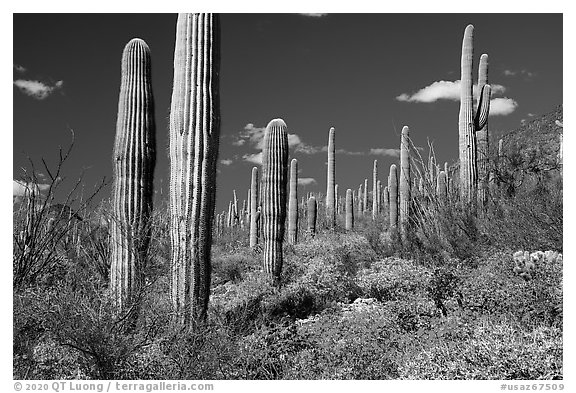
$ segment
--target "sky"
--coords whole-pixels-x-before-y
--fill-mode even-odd
[[[300,196],[307,192],[326,192],[326,150],[329,128],[336,127],[336,181],[340,189],[357,188],[367,177],[371,184],[373,161],[378,159],[379,178],[384,184],[390,164],[397,163],[401,126],[409,126],[412,140],[418,147],[432,142],[439,163],[457,161],[460,61],[463,32],[468,23],[474,25],[474,80],[481,53],[489,54],[489,78],[493,91],[489,129],[497,137],[535,116],[549,112],[562,103],[563,85],[563,19],[561,14],[221,14],[221,68],[220,72],[221,132],[218,172],[217,212],[225,210],[235,189],[241,202],[247,196],[252,166],[257,166],[264,127],[270,120],[281,117],[288,125],[291,158],[299,159]],[[168,122],[172,85],[176,14],[50,14],[15,14],[13,18],[13,180],[19,180],[29,157],[38,164],[43,157],[51,166],[56,163],[59,145],[68,146],[73,129],[76,144],[63,172],[72,183],[83,171],[86,191],[103,179],[112,180],[112,150],[115,137],[122,49],[131,38],[143,38],[151,48],[153,90],[155,103],[157,158],[155,175],[156,205],[166,202],[169,181]],[[100,198],[110,198],[110,185],[101,192]],[[16,182],[13,193],[22,192]],[[39,174],[41,189],[44,172]]]

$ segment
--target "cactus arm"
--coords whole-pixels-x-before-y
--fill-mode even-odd
[[[474,121],[475,129],[476,131],[480,131],[484,129],[487,124],[489,114],[491,93],[491,85],[487,84],[483,86],[481,93],[478,110]]]

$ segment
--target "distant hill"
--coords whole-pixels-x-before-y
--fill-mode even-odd
[[[560,105],[551,112],[535,117],[518,128],[502,136],[504,153],[522,151],[524,156],[532,154],[536,155],[541,165],[554,165],[557,159],[560,143],[560,136],[562,133],[562,128],[555,121],[563,122],[563,107]],[[497,150],[498,140],[493,145]]]

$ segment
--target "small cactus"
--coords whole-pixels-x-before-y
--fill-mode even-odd
[[[310,196],[307,203],[307,220],[308,232],[312,238],[315,237],[316,232],[317,212],[317,202],[314,196]]]
[[[354,211],[352,190],[351,189],[347,189],[346,193],[345,216],[345,229],[348,230],[352,230],[354,227],[354,214],[353,209]]]
[[[364,210],[363,207],[363,186],[362,183],[359,187],[358,192],[358,215],[360,216],[362,215]]]
[[[262,218],[264,246],[264,270],[277,284],[280,278],[283,261],[282,246],[285,228],[288,170],[288,137],[286,123],[281,119],[273,119],[267,126],[265,131],[262,160]]]
[[[446,173],[445,171],[441,171],[437,177],[437,181],[436,192],[440,201],[441,202],[445,202],[447,198],[447,192],[448,192],[447,188]]]
[[[409,127],[404,126],[401,135],[400,160],[400,174],[398,195],[399,199],[399,211],[400,233],[403,241],[406,240],[408,230],[410,214],[410,203],[411,199],[410,186],[410,180],[411,176],[410,169],[410,152],[409,148],[410,144],[409,131]]]
[[[114,219],[111,224],[111,247],[110,288],[118,312],[124,312],[136,305],[142,282],[142,271],[148,248],[150,237],[149,221],[152,213],[153,177],[156,156],[154,110],[151,81],[151,68],[150,51],[148,46],[142,39],[133,39],[125,46],[122,57],[122,72],[114,153],[114,178],[112,200]]]
[[[368,210],[368,179],[366,179],[365,178],[364,183],[363,206],[363,213],[367,212]]]
[[[390,228],[396,229],[398,224],[398,189],[397,168],[395,164],[391,164],[390,171],[388,181],[389,203],[389,208]]]
[[[297,159],[292,159],[290,167],[290,179],[289,196],[288,219],[288,244],[296,244],[298,240],[298,203],[297,195],[298,173],[298,164]]]

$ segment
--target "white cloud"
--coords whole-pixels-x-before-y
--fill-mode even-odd
[[[300,13],[300,15],[311,17],[315,17],[317,18],[322,17],[327,15],[327,13]]]
[[[13,196],[25,196],[27,193],[34,192],[37,194],[48,189],[50,186],[50,184],[34,183],[28,183],[17,180],[13,180]]]
[[[26,68],[22,66],[17,64],[13,64],[13,68],[16,69],[14,70],[20,73],[24,73],[28,70]]]
[[[58,81],[52,86],[39,81],[33,80],[27,80],[19,79],[13,82],[23,93],[36,99],[42,100],[46,98],[56,90],[61,89],[63,85],[63,81]]]
[[[436,81],[412,94],[403,93],[395,98],[399,101],[410,102],[431,103],[442,99],[456,101],[460,101],[460,80],[454,81]],[[491,84],[491,95],[497,95],[502,94],[507,90],[504,86],[497,84]],[[478,94],[477,84],[473,86],[474,94]]]
[[[317,181],[313,178],[299,178],[298,180],[298,184],[304,186],[317,184]]]
[[[231,165],[233,162],[233,160],[229,159],[224,159],[220,160],[220,163],[227,166]]]
[[[525,69],[519,70],[511,70],[507,69],[503,71],[503,74],[506,76],[511,76],[522,75],[528,78],[532,78],[532,77],[536,76],[536,73],[530,71]]]
[[[379,148],[377,149],[370,149],[369,155],[387,156],[394,157],[399,157],[400,153],[400,149],[383,148]]]
[[[490,108],[489,115],[492,116],[503,115],[507,115],[515,111],[518,106],[518,104],[515,100],[510,98],[505,97],[503,98],[495,98],[490,101]]]
[[[260,152],[261,153],[247,154],[243,155],[242,158],[245,161],[250,162],[256,164],[262,164],[262,153]]]

